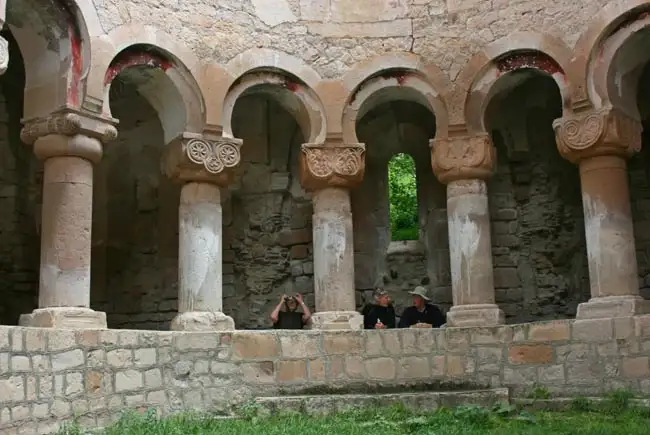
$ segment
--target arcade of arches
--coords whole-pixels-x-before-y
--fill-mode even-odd
[[[325,78],[300,60],[282,52],[255,51],[224,66],[196,59],[189,49],[176,52],[170,38],[160,43],[133,30],[90,37],[80,10],[56,0],[31,0],[21,3],[9,1],[2,36],[0,92],[0,276],[4,296],[0,308],[0,324],[54,327],[95,327],[186,330],[270,328],[269,315],[282,294],[301,293],[314,311],[313,328],[360,328],[359,310],[379,285],[391,291],[399,313],[409,302],[407,291],[421,284],[447,313],[451,326],[477,326],[567,318],[621,317],[650,312],[650,146],[650,72],[647,12],[636,7],[616,16],[595,37],[587,30],[573,52],[551,36],[506,38],[482,49],[453,80],[431,60],[409,53],[390,53],[353,67],[343,78]],[[418,240],[391,241],[388,194],[388,162],[397,153],[407,153],[415,159],[419,225]],[[25,16],[51,34],[26,29]]]

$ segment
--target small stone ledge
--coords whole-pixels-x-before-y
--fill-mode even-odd
[[[512,398],[512,404],[531,411],[549,411],[558,412],[572,410],[577,398],[561,397],[545,399]],[[630,407],[644,408],[650,408],[650,399],[640,398],[630,398],[629,403]],[[590,403],[596,406],[606,404],[609,399],[602,397],[582,397],[582,401],[586,403]]]
[[[417,255],[423,255],[427,252],[424,246],[419,240],[409,240],[407,241],[391,241],[387,249],[387,256],[400,255],[404,254]]]

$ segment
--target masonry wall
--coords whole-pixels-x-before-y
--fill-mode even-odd
[[[428,384],[430,388],[471,388],[508,386],[515,395],[524,395],[536,385],[547,387],[556,396],[595,395],[622,388],[650,395],[650,316],[631,318],[567,321],[472,329],[361,331],[338,332],[240,331],[229,333],[187,333],[117,330],[95,330],[77,331],[0,327],[0,432],[9,435],[21,431],[47,433],[75,416],[85,425],[104,425],[117,418],[126,409],[160,408],[165,413],[191,408],[227,412],[229,407],[255,397],[305,393],[309,391],[340,392],[388,388],[409,391],[408,383]]]

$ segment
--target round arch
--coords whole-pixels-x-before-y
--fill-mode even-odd
[[[349,92],[345,102],[338,113],[341,120],[341,129],[344,142],[354,143],[358,142],[356,131],[356,122],[360,119],[374,107],[385,102],[397,100],[405,100],[417,103],[425,107],[434,115],[436,123],[436,137],[444,137],[448,136],[449,122],[446,93],[451,87],[451,83],[445,74],[437,66],[425,64],[419,56],[408,53],[399,53],[388,55],[380,56],[358,65],[346,74],[342,79],[343,87]]]
[[[547,74],[556,82],[562,97],[563,112],[571,109],[570,78],[566,75],[571,57],[571,52],[561,40],[549,35],[526,32],[512,35],[494,42],[486,47],[472,58],[460,75],[456,92],[461,94],[456,98],[462,108],[462,117],[457,124],[466,124],[468,131],[474,133],[485,132],[485,112],[492,97],[501,90],[498,83],[502,78],[514,72],[524,70],[535,70],[543,74]]]
[[[236,103],[240,97],[253,94],[264,94],[269,96],[279,103],[285,110],[292,115],[300,127],[307,142],[314,143],[324,143],[327,131],[327,125],[324,107],[315,92],[300,78],[286,71],[274,69],[267,66],[247,71],[232,83],[224,99],[222,109],[222,117],[223,135],[227,137],[233,137],[232,124],[232,117]]]
[[[125,73],[128,79],[135,84],[139,93],[156,109],[165,133],[165,142],[169,142],[183,132],[201,133],[205,125],[205,102],[196,79],[200,66],[198,59],[186,48],[178,43],[165,33],[151,26],[128,25],[117,28],[107,35],[102,36],[93,41],[94,49],[99,53],[94,58],[88,83],[87,104],[94,106],[106,116],[110,116],[109,92],[114,79],[121,73]]]
[[[631,8],[612,18],[611,24],[603,29],[603,33],[597,38],[597,45],[592,48],[586,68],[586,84],[587,98],[595,108],[611,105],[637,121],[640,117],[637,104],[637,93],[640,76],[644,68],[650,61],[650,53],[647,48],[650,44],[650,5],[645,1],[643,5],[630,4]],[[593,55],[597,52],[598,56]]]
[[[76,1],[47,0],[0,1],[1,18],[11,32],[18,45],[23,58],[25,71],[24,120],[46,117],[57,109],[65,106],[79,108],[84,100],[85,82],[90,65],[90,38],[84,12],[89,13],[85,0],[81,0],[82,10]]]
[[[571,85],[571,93],[576,102],[581,101],[590,102],[596,94],[593,89],[590,69],[592,64],[598,59],[602,42],[608,37],[625,26],[625,22],[640,16],[647,11],[649,6],[647,0],[612,0],[596,15],[587,28],[580,36],[575,46],[570,66],[571,74],[575,79]]]

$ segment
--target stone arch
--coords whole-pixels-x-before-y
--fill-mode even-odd
[[[26,120],[34,118],[44,117],[62,106],[80,107],[83,101],[85,83],[90,63],[90,37],[85,15],[90,16],[94,32],[96,23],[89,12],[88,1],[36,0],[9,1],[0,1],[1,19],[11,32],[19,47],[25,66],[24,116]]]
[[[419,56],[408,53],[381,56],[359,65],[346,74],[342,80],[343,86],[350,93],[340,114],[343,141],[353,143],[358,142],[356,131],[356,121],[377,105],[392,100],[407,100],[420,104],[426,108],[434,115],[436,122],[436,136],[445,138],[448,134],[448,118],[446,98],[446,92],[452,87],[446,75],[437,66],[425,64]]]
[[[307,142],[314,143],[321,143],[325,140],[327,129],[325,110],[321,101],[311,87],[301,79],[288,71],[274,68],[267,65],[244,72],[230,86],[224,100],[222,111],[223,136],[233,137],[232,124],[232,117],[237,100],[242,96],[257,93],[269,95],[294,117],[300,127]]]
[[[571,97],[569,89],[570,79],[567,74],[572,53],[562,40],[549,35],[522,31],[496,41],[486,47],[472,58],[459,77],[454,99],[462,109],[454,113],[463,116],[453,120],[455,124],[465,124],[470,132],[485,132],[484,117],[485,111],[492,96],[501,91],[497,82],[506,75],[521,70],[534,70],[552,77],[557,84],[562,97],[563,110],[569,110],[571,106]]]
[[[597,56],[602,41],[610,35],[627,20],[647,8],[649,3],[645,0],[613,0],[606,5],[581,35],[573,50],[574,54],[571,60],[570,68],[572,76],[576,78],[571,85],[571,93],[575,102],[588,102],[591,97],[589,90],[589,69],[592,62]]]
[[[639,79],[644,67],[650,62],[650,53],[647,49],[650,39],[650,4],[643,2],[626,1],[628,2],[617,2],[618,9],[607,8],[600,14],[601,20],[609,20],[609,25],[598,27],[593,24],[595,34],[597,28],[601,32],[590,41],[596,44],[590,48],[585,65],[577,66],[584,74],[585,80],[583,85],[586,90],[586,97],[594,107],[600,108],[611,104],[632,118],[640,119],[637,98]],[[589,28],[578,44],[586,44],[590,34]],[[577,50],[586,49],[581,46]]]
[[[100,37],[93,41],[93,50],[99,53],[94,57],[88,87],[86,102],[107,116],[111,116],[109,97],[109,92],[114,79],[121,73],[126,73],[129,80],[135,84],[138,92],[156,109],[164,131],[165,143],[169,142],[183,132],[202,132],[205,124],[205,102],[196,79],[200,67],[198,59],[186,48],[174,41],[170,36],[151,26],[143,26],[128,25],[116,29],[109,34]]]

